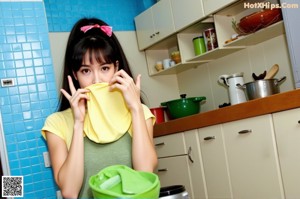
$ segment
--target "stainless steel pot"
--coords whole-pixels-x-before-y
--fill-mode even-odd
[[[173,186],[161,187],[160,192],[159,199],[189,199],[189,197],[188,193],[183,185],[171,185]]]
[[[243,88],[249,101],[254,99],[266,97],[271,95],[279,93],[280,91],[279,85],[287,78],[285,76],[279,79],[266,79],[258,80],[251,82],[243,84],[245,85],[237,84],[238,87]]]

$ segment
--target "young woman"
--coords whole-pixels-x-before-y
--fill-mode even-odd
[[[48,117],[42,130],[43,135],[47,141],[48,148],[52,165],[55,180],[65,198],[92,198],[92,193],[88,184],[89,177],[97,173],[102,169],[108,166],[116,164],[121,164],[129,166],[137,170],[152,172],[157,164],[157,158],[153,142],[153,126],[155,119],[148,108],[141,103],[140,96],[140,89],[141,75],[137,76],[136,81],[133,80],[129,65],[122,49],[110,26],[98,19],[92,18],[83,18],[75,24],[70,34],[66,50],[64,67],[63,84],[60,107],[59,112],[54,113]],[[131,117],[131,124],[132,134],[125,132],[123,136],[109,143],[102,143],[88,136],[90,132],[85,132],[85,127],[84,122],[88,111],[87,106],[90,90],[86,88],[97,83],[108,83],[109,91],[119,90],[122,94]]]

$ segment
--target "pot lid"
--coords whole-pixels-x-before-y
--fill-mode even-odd
[[[243,72],[239,72],[241,73],[236,73],[229,76],[228,76],[227,80],[228,79],[236,77],[243,77]]]
[[[206,97],[203,96],[199,97],[194,97],[186,98],[186,94],[181,94],[180,97],[181,97],[180,99],[176,99],[164,102],[161,103],[162,106],[166,106],[167,103],[180,102],[192,101],[197,102],[201,102],[202,100],[206,100]]]

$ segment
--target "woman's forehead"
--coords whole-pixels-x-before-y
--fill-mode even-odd
[[[83,57],[83,61],[85,62],[89,61],[91,63],[97,63],[101,64],[106,63],[106,61],[104,57],[103,52],[100,50],[94,51],[96,50],[88,50]]]

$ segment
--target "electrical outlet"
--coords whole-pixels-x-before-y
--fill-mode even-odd
[[[8,87],[15,86],[15,82],[14,78],[8,78],[4,79],[1,79],[1,86],[4,87]]]
[[[49,152],[43,152],[44,162],[45,167],[51,167],[51,163],[49,155]]]

